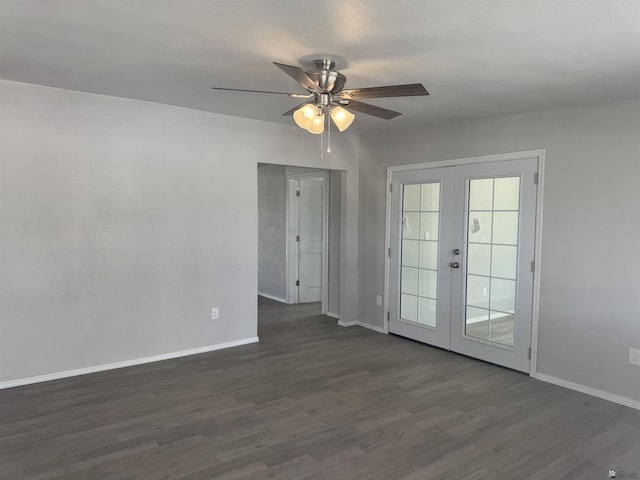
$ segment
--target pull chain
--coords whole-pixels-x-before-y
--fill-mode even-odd
[[[323,151],[323,132],[321,132],[320,141],[321,139],[320,146],[320,158],[322,159],[324,158]]]

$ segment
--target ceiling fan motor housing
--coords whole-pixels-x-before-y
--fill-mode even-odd
[[[330,93],[335,94],[341,92],[347,79],[343,74],[333,69],[336,65],[333,61],[326,59],[319,60],[314,60],[315,68],[306,72],[307,76],[313,80],[318,86],[320,93]]]

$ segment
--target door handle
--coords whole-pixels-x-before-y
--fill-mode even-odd
[[[450,265],[450,267],[456,269],[460,267],[460,266],[459,262],[451,262]]]

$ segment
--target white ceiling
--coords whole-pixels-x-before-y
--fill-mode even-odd
[[[515,1],[339,0],[0,0],[0,78],[75,90],[139,99],[268,121],[292,123],[291,117],[279,116],[300,101],[285,96],[215,92],[209,86],[303,92],[297,84],[272,65],[272,61],[296,65],[325,53],[335,56],[349,88],[422,82],[431,93],[431,97],[376,99],[369,102],[404,113],[390,122],[358,114],[352,129],[360,133],[435,122],[538,110],[640,96],[640,0]]]

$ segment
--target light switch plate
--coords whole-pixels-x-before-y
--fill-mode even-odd
[[[629,363],[635,365],[640,366],[640,349],[635,348],[631,347],[629,350]]]
[[[213,307],[211,310],[211,319],[214,320],[218,320],[219,318],[219,308],[217,307]]]

